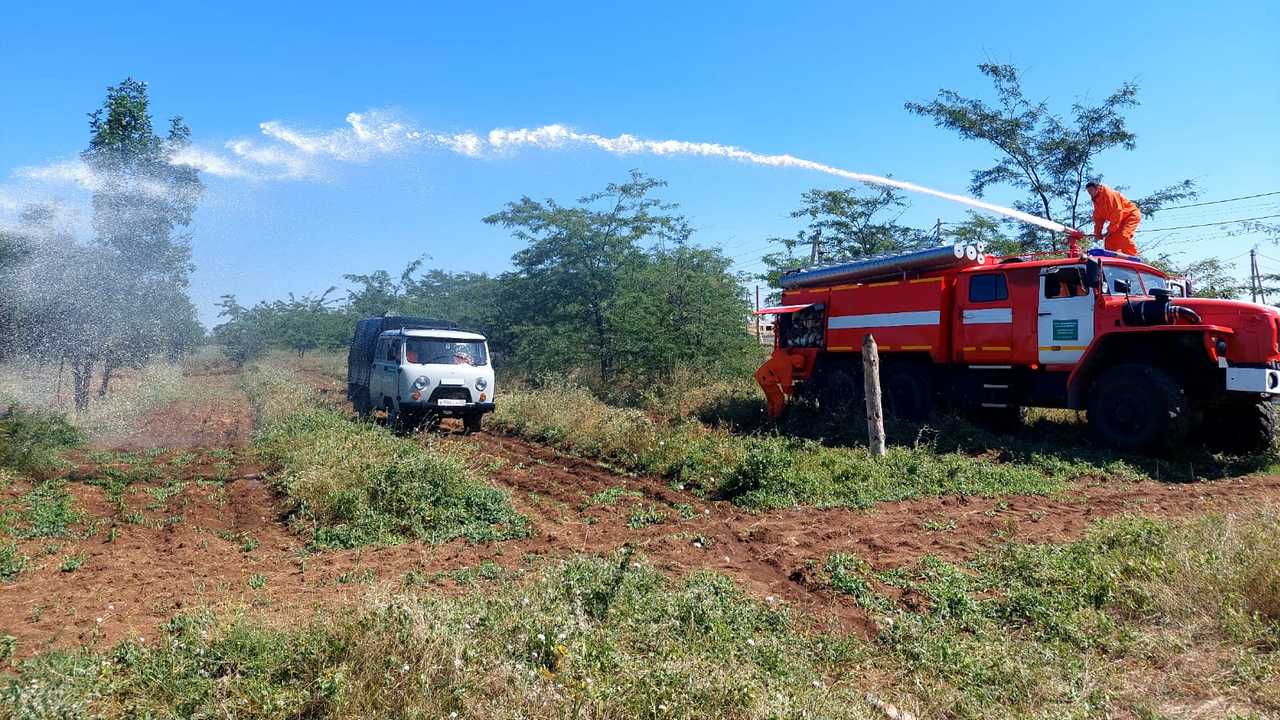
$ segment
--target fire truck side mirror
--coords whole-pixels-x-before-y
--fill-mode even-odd
[[[1085,273],[1085,286],[1091,289],[1098,290],[1102,277],[1100,260],[1090,259],[1086,262]]]

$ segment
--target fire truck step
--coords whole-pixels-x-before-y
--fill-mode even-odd
[[[992,389],[1007,390],[1010,386],[1006,384],[984,384],[983,387],[985,389]]]
[[[1012,369],[1012,365],[970,365],[969,368],[973,370],[1008,370]]]

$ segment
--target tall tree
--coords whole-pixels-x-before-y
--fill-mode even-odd
[[[536,345],[545,347],[540,363],[580,366],[589,359],[596,360],[601,378],[610,378],[616,359],[614,332],[608,320],[624,271],[642,250],[642,242],[659,246],[688,235],[683,219],[673,214],[674,207],[652,196],[653,191],[666,184],[634,170],[626,183],[610,183],[604,190],[579,199],[575,206],[563,206],[553,199],[540,202],[526,197],[483,219],[486,223],[505,227],[529,245],[514,255],[515,272],[504,280],[504,304],[523,321],[512,328],[516,351],[533,358]]]
[[[1014,204],[1016,208],[1076,228],[1089,222],[1092,210],[1083,186],[1090,180],[1101,179],[1096,163],[1100,155],[1111,149],[1134,150],[1137,136],[1127,127],[1124,112],[1137,105],[1138,85],[1129,81],[1095,105],[1081,100],[1072,105],[1069,119],[1051,110],[1047,102],[1029,100],[1023,90],[1020,71],[1012,65],[984,63],[977,68],[992,81],[995,97],[992,103],[944,89],[930,102],[907,102],[905,106],[910,113],[932,118],[937,126],[956,132],[963,139],[985,141],[999,152],[994,166],[972,172],[970,191],[980,198],[992,187],[1005,186],[1024,191],[1026,196]],[[1167,204],[1197,196],[1196,184],[1189,179],[1156,190],[1135,201],[1148,217]],[[1027,224],[1016,229],[1023,250],[1054,250],[1055,234]]]
[[[90,142],[81,157],[95,177],[93,224],[98,244],[113,254],[112,273],[101,278],[105,293],[114,310],[100,346],[96,349],[103,366],[100,394],[106,394],[113,370],[124,365],[140,366],[158,352],[176,352],[192,340],[195,311],[187,295],[191,265],[190,237],[183,229],[190,225],[203,186],[194,167],[172,163],[172,154],[190,143],[190,130],[180,117],[171,118],[166,136],[157,135],[153,129],[147,85],[130,77],[108,90],[103,107],[90,114]],[[77,373],[92,372],[92,361],[83,360],[72,367]]]

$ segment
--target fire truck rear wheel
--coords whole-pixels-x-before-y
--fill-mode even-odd
[[[933,408],[933,389],[931,369],[926,364],[910,362],[892,366],[886,369],[882,376],[882,392],[885,414],[902,420],[913,421],[921,421],[928,418]]]
[[[1125,364],[1106,369],[1089,390],[1088,421],[1092,432],[1103,442],[1119,449],[1128,451],[1165,449],[1177,446],[1186,438],[1190,430],[1191,414],[1188,399],[1180,383],[1163,369],[1147,365]]]
[[[1246,453],[1260,453],[1273,449],[1276,441],[1277,417],[1275,406],[1270,400],[1249,398],[1205,411],[1204,427],[1214,447],[1231,452]]]
[[[865,412],[865,399],[864,381],[860,373],[856,373],[844,368],[829,369],[823,374],[817,392],[817,399],[819,406],[823,411],[842,416],[852,413]]]

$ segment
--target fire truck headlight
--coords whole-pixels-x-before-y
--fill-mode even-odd
[[[1219,339],[1216,343],[1216,348],[1217,352],[1220,357],[1225,357],[1227,350],[1227,344],[1225,340]]]

